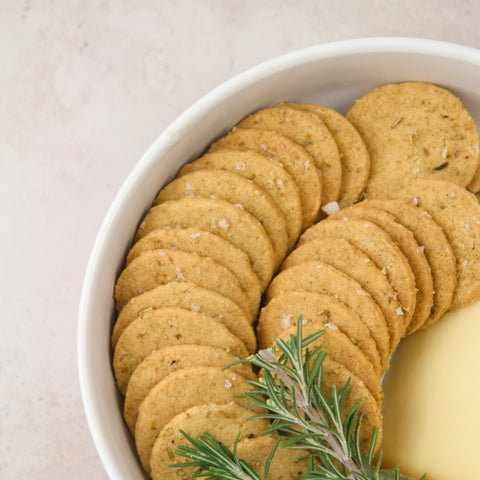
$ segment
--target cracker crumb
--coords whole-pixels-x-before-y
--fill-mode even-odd
[[[320,208],[328,215],[331,215],[339,211],[340,209],[340,207],[337,201],[331,201]]]

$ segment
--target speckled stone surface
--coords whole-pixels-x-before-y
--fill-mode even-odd
[[[450,41],[480,48],[479,18],[474,1],[414,0],[383,2],[377,0],[330,2],[314,0],[277,1],[167,0],[100,0],[1,0],[0,7],[0,216],[3,225],[0,240],[0,305],[0,479],[5,480],[54,480],[107,479],[90,437],[81,402],[76,366],[76,334],[77,312],[83,274],[97,230],[120,185],[144,151],[173,119],[202,95],[235,74],[279,54],[333,40],[377,36],[411,36]]]

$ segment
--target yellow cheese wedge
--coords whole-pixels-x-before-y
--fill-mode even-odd
[[[382,448],[385,456],[385,466],[392,467],[398,463],[403,474],[418,479],[424,473],[428,473],[428,480],[452,480],[473,478],[474,472],[478,472],[480,417],[480,301],[469,306],[448,314],[435,324],[404,339],[396,351],[384,382],[385,397],[384,404],[384,432]]]

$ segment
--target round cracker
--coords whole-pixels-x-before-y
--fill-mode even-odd
[[[416,302],[412,317],[408,325],[405,333],[416,328],[424,323],[430,315],[433,304],[433,279],[429,264],[424,254],[411,231],[401,224],[397,222],[394,216],[383,210],[369,206],[362,202],[332,215],[332,218],[355,218],[367,220],[379,226],[389,235],[405,256],[415,277],[416,295]]]
[[[328,129],[319,117],[309,112],[304,111],[281,104],[274,107],[263,109],[252,114],[238,124],[239,128],[254,128],[268,130],[272,130],[284,135],[303,147],[312,158],[317,169],[321,172],[322,188],[322,206],[337,199],[340,191],[342,180],[342,168],[337,144]]]
[[[296,327],[299,316],[302,315],[303,324],[320,322],[329,323],[335,326],[351,340],[354,344],[358,346],[373,365],[377,373],[381,374],[381,366],[380,357],[375,343],[368,329],[357,313],[332,296],[316,292],[302,291],[288,291],[273,298],[261,311],[257,327],[257,335],[259,348],[267,348],[273,345],[276,338],[280,337],[284,330],[291,327]]]
[[[372,337],[375,341],[379,352],[383,369],[387,366],[390,353],[389,342],[389,335],[385,318],[379,307],[369,294],[363,289],[359,283],[330,265],[320,262],[311,261],[300,265],[293,266],[279,273],[272,281],[266,293],[266,304],[275,297],[285,292],[302,290],[323,293],[333,296],[357,313],[369,330]]]
[[[381,270],[385,272],[393,288],[397,293],[401,306],[398,315],[403,316],[405,330],[412,317],[415,306],[416,296],[415,281],[413,273],[405,256],[387,233],[378,226],[371,222],[349,218],[342,220],[332,219],[330,218],[315,225],[303,234],[299,241],[299,246],[318,237],[329,236],[343,238],[365,253]],[[391,340],[392,352],[398,342],[395,335]],[[392,324],[396,323],[392,319]]]
[[[403,311],[402,315],[398,315],[400,305],[397,299],[396,293],[390,284],[386,274],[377,267],[366,254],[346,240],[342,238],[323,236],[304,243],[290,254],[285,261],[282,268],[286,268],[310,261],[320,261],[333,266],[356,281],[371,295],[382,311],[387,323],[387,327],[391,338],[391,350],[399,342],[402,337],[404,330]]]
[[[130,377],[139,364],[154,351],[170,345],[193,344],[210,346],[223,349],[240,358],[248,357],[248,352],[243,342],[218,321],[208,316],[176,307],[168,307],[160,309],[153,310],[138,318],[127,327],[121,335],[114,351],[113,364],[117,384],[120,391],[125,394]]]
[[[342,181],[338,201],[339,204],[342,208],[353,204],[358,201],[365,188],[370,172],[370,160],[368,152],[364,142],[358,131],[349,120],[338,112],[326,106],[307,103],[293,103],[288,105],[316,114],[324,123],[332,135],[337,145],[339,151],[342,167]]]
[[[410,82],[380,86],[357,100],[346,116],[360,132],[370,153],[371,171],[366,190],[366,195],[371,198],[394,184],[420,177],[432,177],[453,182],[465,187],[471,182],[479,164],[479,137],[475,123],[463,104],[455,95],[438,86],[422,82]]]
[[[168,375],[178,370],[194,366],[210,366],[223,368],[237,361],[237,357],[220,348],[203,345],[182,344],[167,346],[155,351],[146,357],[135,369],[130,377],[125,395],[124,408],[124,418],[133,435],[134,433],[139,407],[151,389]],[[250,364],[240,363],[228,367],[233,371],[241,375],[245,378],[256,379]]]
[[[463,188],[453,183],[434,179],[415,179],[407,184],[399,185],[388,190],[385,194],[388,198],[399,199],[412,202],[428,212],[436,223],[442,228],[449,241],[456,259],[456,275],[457,281],[450,309],[455,309],[473,302],[477,299],[480,293],[480,206],[475,196]]]
[[[174,180],[161,190],[154,201],[155,205],[171,200],[177,200],[184,197],[216,198],[227,201],[250,213],[261,223],[269,238],[274,251],[276,267],[278,267],[285,257],[287,250],[287,240],[286,221],[272,199],[262,190],[241,176],[231,172],[210,169],[210,170],[197,171],[186,174]]]
[[[293,449],[286,447],[282,448],[280,443],[274,454],[269,467],[267,480],[299,480],[308,470],[308,452],[304,450]],[[258,474],[259,478],[265,478],[264,474],[267,461],[276,444],[276,439],[268,435],[264,435],[257,437],[244,439],[238,442],[237,449],[237,457],[248,463],[254,470]]]
[[[308,323],[302,327],[302,335],[305,337],[324,329],[323,335],[309,345],[309,349],[313,350],[321,345],[326,352],[329,358],[344,366],[348,370],[363,382],[381,409],[383,398],[383,391],[380,384],[380,377],[375,371],[372,365],[360,349],[344,334],[333,324],[329,322]],[[281,333],[281,338],[287,339],[292,335],[296,335],[297,331],[297,327],[290,327]]]
[[[278,163],[256,152],[230,149],[221,149],[205,154],[200,158],[186,165],[179,171],[178,177],[193,171],[209,169],[224,170],[232,172],[242,176],[250,181],[270,196],[280,210],[286,221],[288,240],[288,249],[292,249],[300,234],[302,225],[302,204],[300,198],[300,191],[291,175]]]
[[[215,151],[220,148],[232,148],[253,151],[263,155],[267,158],[277,162],[291,175],[299,189],[302,208],[302,229],[308,228],[315,221],[318,216],[322,202],[322,181],[311,156],[299,145],[285,136],[273,131],[259,129],[239,128],[234,128],[229,134],[212,144],[211,151]]]
[[[144,252],[132,261],[122,272],[117,280],[115,288],[115,297],[117,309],[120,311],[130,299],[160,285],[175,281],[182,281],[194,283],[202,287],[216,292],[233,300],[247,315],[251,315],[248,300],[237,279],[228,269],[208,257],[202,257],[196,254],[175,250],[158,249]]]
[[[153,480],[180,480],[191,478],[196,471],[195,467],[187,466],[170,467],[170,465],[184,463],[188,460],[174,452],[179,446],[192,446],[180,431],[184,432],[192,438],[203,437],[204,433],[207,433],[231,450],[236,441],[241,441],[246,438],[257,438],[269,427],[269,423],[266,419],[247,420],[253,415],[250,411],[235,404],[209,404],[195,406],[175,416],[162,430],[155,442],[150,459],[151,475]]]
[[[179,250],[191,253],[196,253],[204,257],[210,257],[219,264],[225,267],[233,273],[237,279],[249,302],[249,309],[253,317],[258,312],[261,296],[261,290],[258,278],[252,270],[248,257],[245,253],[217,235],[203,230],[191,228],[182,229],[162,228],[153,230],[135,244],[130,251],[127,257],[127,265],[135,258],[145,251],[159,249]]]
[[[201,366],[185,368],[169,375],[152,389],[141,404],[135,430],[135,438],[137,450],[144,470],[150,475],[150,456],[156,439],[164,427],[177,415],[194,406],[209,403],[224,404],[235,403],[245,408],[251,401],[237,396],[248,391],[250,387],[239,374],[228,371],[224,371],[216,367],[205,367]]]
[[[449,242],[442,229],[431,217],[429,213],[409,202],[396,200],[372,200],[364,200],[365,205],[384,210],[393,215],[397,221],[411,230],[417,242],[423,250],[431,270],[433,281],[433,305],[429,316],[423,324],[414,327],[411,322],[407,330],[407,334],[413,333],[417,328],[423,328],[435,322],[447,311],[451,303],[456,283],[456,274],[455,257]]]
[[[266,288],[273,274],[275,266],[273,247],[263,227],[253,216],[228,202],[221,200],[197,198],[183,198],[179,200],[166,202],[151,208],[140,225],[137,234],[137,241],[152,230],[169,226],[182,228],[193,227],[208,231],[215,234],[228,241],[247,254],[253,269],[259,279],[262,289]]]
[[[195,284],[186,282],[170,282],[150,290],[131,299],[120,312],[114,327],[112,335],[112,347],[115,348],[118,339],[125,328],[139,316],[151,310],[166,307],[179,307],[210,316],[227,325],[239,324],[240,326],[252,324],[252,318],[246,315],[244,311],[232,300],[216,292],[201,287]]]

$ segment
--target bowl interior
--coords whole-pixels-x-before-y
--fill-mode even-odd
[[[224,134],[243,117],[257,109],[284,101],[306,101],[326,105],[345,113],[359,96],[381,84],[413,80],[429,81],[449,89],[462,99],[478,124],[480,119],[480,51],[466,47],[427,40],[392,38],[345,41],[322,45],[291,53],[265,63],[236,77],[217,88],[196,103],[171,124],[143,156],[123,185],[104,220],[92,252],[86,272],[80,305],[78,331],[78,358],[81,389],[86,415],[97,450],[109,477],[113,480],[133,480],[145,478],[136,456],[134,444],[122,418],[122,402],[115,385],[111,367],[110,335],[114,318],[113,290],[116,278],[121,269],[136,228],[158,190],[171,179],[182,165],[198,157],[213,140]]]

